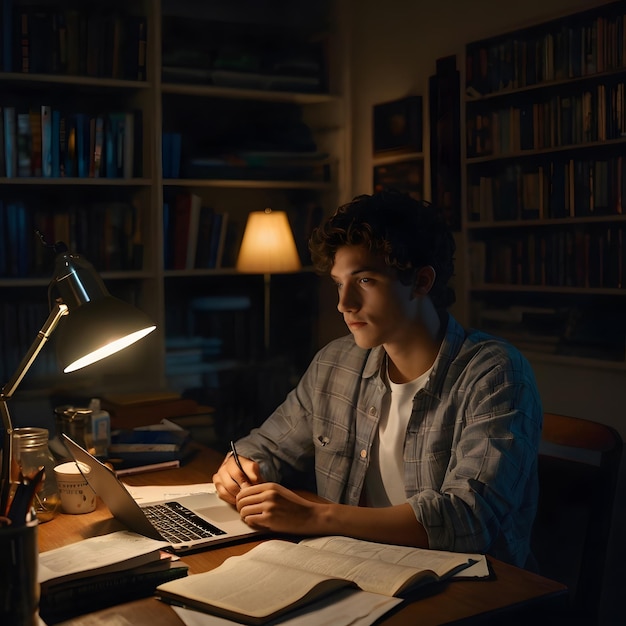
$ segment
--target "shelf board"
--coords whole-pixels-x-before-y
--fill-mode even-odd
[[[50,276],[46,277],[6,277],[0,278],[0,288],[15,288],[48,286],[53,272],[53,268],[51,264]],[[149,272],[141,270],[133,270],[121,271],[106,271],[98,272],[98,275],[104,280],[141,280],[155,278],[153,274]]]
[[[611,214],[607,215],[559,218],[541,218],[522,220],[505,220],[499,221],[467,222],[466,226],[468,230],[496,229],[509,228],[518,228],[544,226],[577,225],[584,224],[621,222],[626,221],[626,215],[622,214]]]
[[[201,85],[170,83],[163,83],[160,90],[164,94],[171,94],[185,96],[196,96],[200,97],[273,102],[285,102],[299,104],[321,104],[336,101],[338,96],[326,93],[311,93],[272,91],[267,91],[256,89],[251,89],[227,87],[221,87],[210,85]]]
[[[235,267],[227,267],[223,268],[217,268],[197,269],[199,268],[180,270],[164,270],[164,277],[169,278],[196,277],[207,276],[229,275],[250,276],[254,274],[238,271]],[[297,272],[290,272],[293,273],[307,273],[316,271],[312,266],[304,266]]]
[[[18,83],[22,85],[27,84],[46,86],[52,84],[63,86],[89,87],[120,90],[118,89],[124,89],[135,90],[139,89],[146,90],[152,88],[152,83],[147,81],[137,81],[74,75],[38,74],[7,72],[0,72],[0,83]]]
[[[217,179],[165,179],[162,186],[179,187],[204,187],[227,188],[268,189],[303,189],[332,190],[335,188],[333,183],[320,181],[285,181],[263,180]]]
[[[67,177],[54,178],[34,177],[5,177],[0,179],[0,185],[13,185],[17,186],[21,185],[68,186],[99,186],[118,187],[122,186],[129,187],[147,187],[153,184],[152,179],[146,178],[89,178]]]
[[[495,92],[484,94],[474,94],[465,92],[465,103],[469,105],[486,101],[520,95],[543,90],[556,90],[563,86],[567,86],[604,79],[604,78],[622,75],[626,72],[626,68],[618,68],[610,70],[574,77],[555,80],[552,80],[516,88],[512,87]]]
[[[406,152],[404,153],[396,153],[385,155],[377,155],[373,157],[373,166],[391,164],[412,160],[424,159],[424,152]]]
[[[493,154],[477,157],[466,158],[466,165],[469,166],[496,161],[515,160],[522,158],[533,158],[537,156],[554,154],[599,148],[606,149],[612,146],[617,146],[626,144],[626,136],[620,138],[576,144],[570,144],[563,146],[529,150],[522,150],[501,154]]]
[[[538,293],[557,294],[594,295],[621,296],[626,297],[626,288],[579,287],[555,286],[526,285],[493,284],[483,283],[472,285],[469,290],[471,292],[519,292]]]

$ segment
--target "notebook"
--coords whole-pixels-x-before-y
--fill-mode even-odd
[[[214,493],[191,495],[166,501],[149,503],[140,506],[112,470],[101,462],[66,435],[62,433],[63,440],[68,451],[74,460],[87,464],[92,469],[85,477],[90,486],[108,507],[115,518],[133,531],[148,537],[167,541],[175,552],[184,552],[229,542],[260,533],[245,524],[236,509],[222,500]]]

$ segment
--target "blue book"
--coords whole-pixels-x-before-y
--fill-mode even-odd
[[[104,175],[108,178],[114,178],[118,177],[117,166],[115,131],[114,120],[109,116],[107,116],[104,121]]]
[[[5,164],[6,172],[6,177],[12,178],[17,176],[17,140],[15,107],[4,107],[3,113],[4,131]]]
[[[42,176],[48,178],[52,176],[52,114],[51,107],[46,105],[41,105],[41,120],[42,142]]]
[[[76,127],[76,152],[77,174],[78,178],[86,178],[89,174],[89,141],[88,116],[83,113],[78,113],[75,115]]]
[[[57,110],[52,110],[51,119],[51,177],[58,178],[61,176],[60,161],[60,144],[61,122],[61,113]]]

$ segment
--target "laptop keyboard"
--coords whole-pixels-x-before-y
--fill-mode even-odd
[[[158,530],[165,540],[173,544],[184,543],[213,536],[217,536],[227,534],[223,530],[209,523],[188,509],[177,502],[168,502],[160,504],[143,506],[142,509],[150,521]]]

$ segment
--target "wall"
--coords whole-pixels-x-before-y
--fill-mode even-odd
[[[352,167],[353,193],[370,193],[372,189],[371,125],[372,105],[413,94],[423,94],[426,102],[428,78],[435,73],[436,59],[457,53],[457,67],[461,70],[463,45],[468,42],[599,4],[577,0],[527,0],[523,2],[509,2],[500,0],[386,0],[350,0],[352,52],[350,60],[352,117]],[[626,402],[626,371],[576,368],[534,363],[535,370],[546,410],[594,419],[612,424],[626,440],[626,417],[622,415]],[[619,597],[623,574],[610,575],[605,594],[606,616],[611,615]],[[622,475],[614,527],[621,529],[626,526],[626,469]],[[626,557],[626,542],[617,536],[625,533],[614,532],[614,548],[609,565],[609,572],[619,572],[618,566]],[[460,244],[457,256],[457,274],[464,250]],[[460,319],[464,318],[463,306],[457,306],[454,312]],[[345,329],[339,325],[328,332],[344,333]],[[424,128],[425,146],[428,145],[428,123]],[[605,623],[614,623],[608,616]]]

